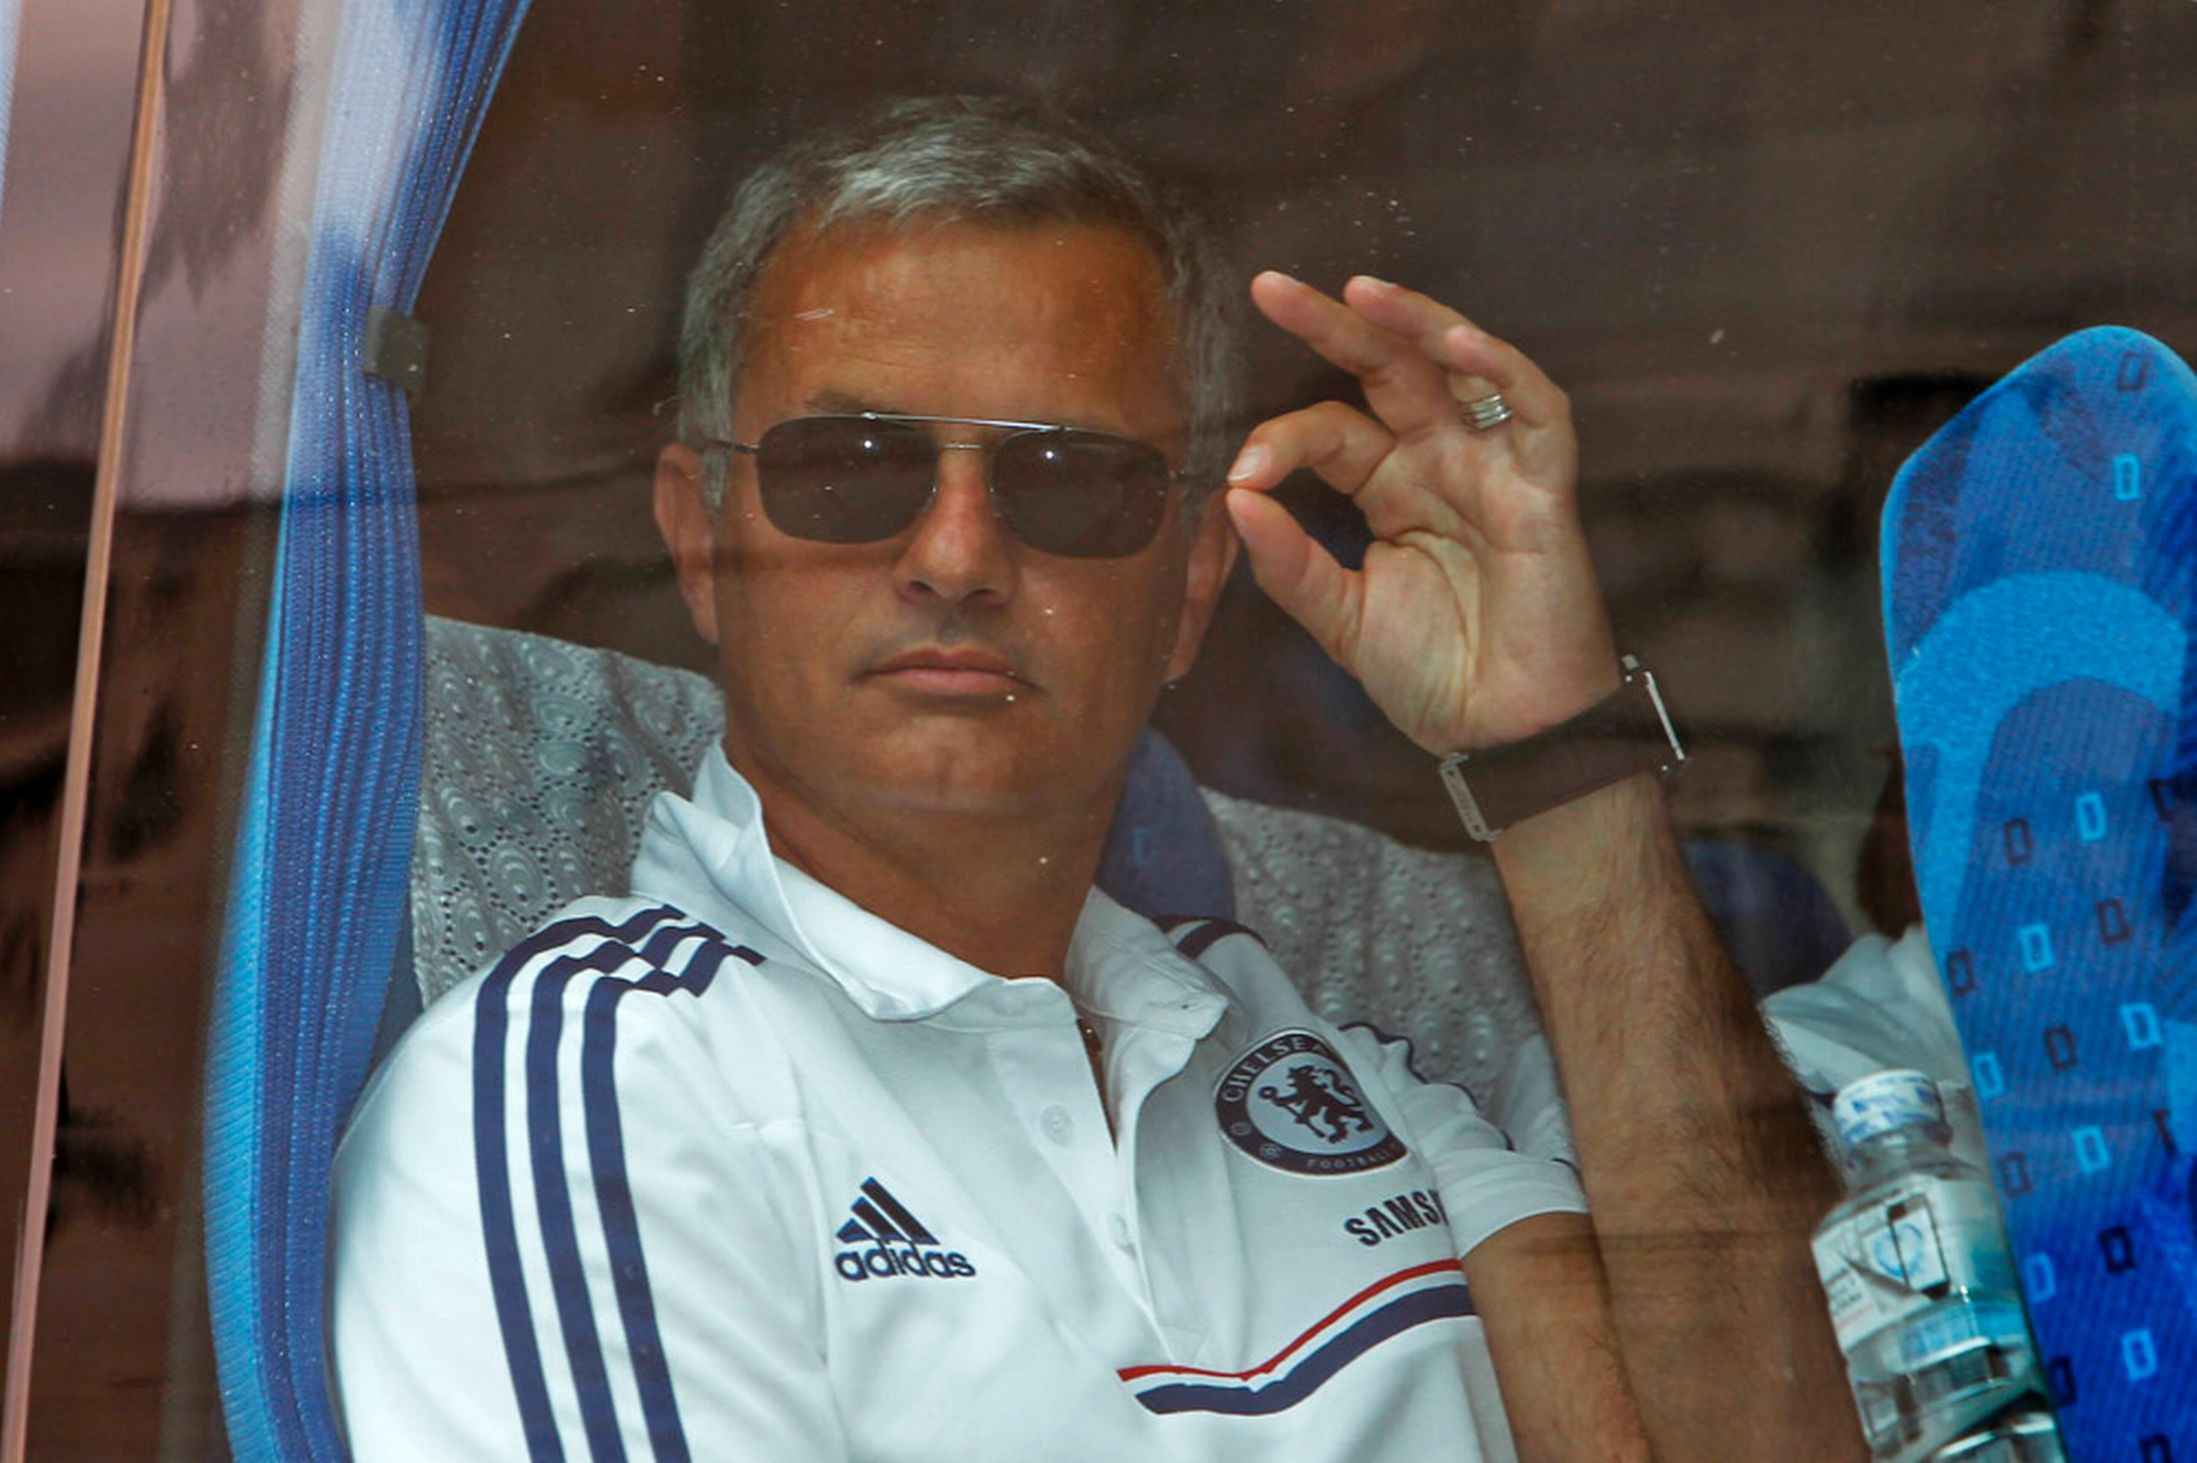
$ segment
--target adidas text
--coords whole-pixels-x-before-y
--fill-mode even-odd
[[[948,1279],[974,1276],[977,1270],[963,1253],[921,1249],[911,1246],[895,1247],[879,1244],[866,1250],[850,1249],[840,1251],[835,1257],[835,1267],[843,1278],[851,1281],[908,1276]]]

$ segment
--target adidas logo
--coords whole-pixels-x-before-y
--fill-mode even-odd
[[[852,1216],[834,1236],[849,1248],[839,1251],[834,1262],[839,1275],[850,1281],[908,1276],[948,1279],[975,1276],[975,1267],[965,1255],[940,1249],[940,1241],[873,1176],[862,1181],[859,1195],[850,1207]]]

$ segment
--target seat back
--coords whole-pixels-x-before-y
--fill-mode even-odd
[[[410,899],[414,969],[420,997],[432,1000],[518,942],[568,902],[583,895],[624,893],[648,806],[660,791],[686,792],[706,751],[722,737],[722,707],[716,688],[702,676],[551,638],[428,616],[425,639],[427,699],[419,817],[415,834]]]

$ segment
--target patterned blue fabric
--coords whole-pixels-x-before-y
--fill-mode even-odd
[[[2190,674],[2197,521],[2197,377],[2159,343],[2128,329],[2086,330],[2039,355],[1982,396],[1916,454],[1897,478],[1883,518],[1885,625],[1906,769],[1910,829],[1926,924],[1962,1036],[2031,1313],[2072,1455],[2079,1460],[2197,1460],[2197,1241],[2191,1151],[2197,1140],[2197,921],[2186,915],[2197,870],[2197,677]]]
[[[4,209],[7,151],[15,59],[20,19],[20,0],[0,0],[0,209]]]
[[[400,951],[421,752],[421,607],[407,406],[398,386],[367,374],[360,362],[370,308],[409,311],[526,0],[347,0],[338,43],[308,257],[283,508],[273,569],[265,653],[209,1047],[206,1184],[209,1301],[230,1443],[237,1459],[337,1459],[345,1455],[327,1384],[323,1288],[330,1161],[360,1085]]]

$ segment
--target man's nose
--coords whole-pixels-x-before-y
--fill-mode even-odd
[[[994,515],[986,480],[986,453],[948,445],[937,458],[937,484],[933,497],[916,523],[895,565],[895,579],[903,593],[919,597],[936,597],[952,604],[1007,600],[1013,593],[1016,570],[1015,547],[1004,524]]]

